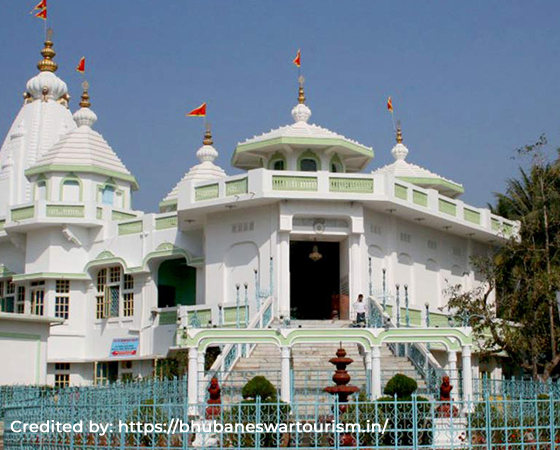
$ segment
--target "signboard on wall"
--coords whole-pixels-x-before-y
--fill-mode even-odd
[[[117,338],[113,339],[110,352],[110,356],[115,357],[132,356],[136,356],[137,354],[139,343],[139,338]]]

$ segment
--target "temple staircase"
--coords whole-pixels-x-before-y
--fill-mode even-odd
[[[324,387],[333,385],[332,378],[335,368],[329,361],[335,355],[339,345],[335,343],[326,343],[310,345],[295,345],[292,349],[292,398],[302,401],[314,401],[320,396],[325,398]],[[247,357],[238,358],[224,386],[226,392],[232,395],[239,393],[244,384],[254,376],[261,375],[267,377],[278,389],[280,385],[281,361],[280,350],[277,346],[269,344],[258,344]],[[418,383],[420,393],[425,389],[425,382],[407,357],[395,356],[388,346],[382,346],[381,353],[382,381],[383,385],[396,373],[402,373],[415,379]],[[350,383],[359,387],[365,391],[368,381],[364,354],[358,344],[346,344],[344,347],[349,357],[355,360],[347,369],[352,378]],[[294,321],[290,322],[290,328],[342,328],[351,326],[351,321]]]

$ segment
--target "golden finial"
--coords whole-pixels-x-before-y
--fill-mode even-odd
[[[52,37],[54,33],[50,27],[47,31],[46,40],[44,43],[44,47],[41,52],[42,57],[43,55],[43,60],[37,64],[37,68],[42,72],[56,72],[58,66],[53,60],[56,54],[52,47],[53,47]]]
[[[88,108],[91,106],[89,94],[88,92],[89,88],[89,83],[85,80],[82,84],[83,92],[81,97],[81,101],[78,105],[83,108]]]
[[[210,123],[206,123],[206,130],[204,135],[203,144],[204,145],[213,145],[213,141],[210,127]]]
[[[396,142],[400,145],[403,141],[401,125],[401,121],[397,121],[396,138]]]
[[[304,91],[303,85],[305,81],[304,77],[301,74],[298,78],[299,88],[299,93],[298,100],[299,104],[304,104],[306,99]]]

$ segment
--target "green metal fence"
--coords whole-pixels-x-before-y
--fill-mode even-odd
[[[154,382],[137,386],[127,385],[134,394],[116,395],[121,388],[45,390],[38,396],[24,395],[5,407],[5,427],[4,444],[6,449],[92,450],[114,448],[124,449],[249,448],[348,449],[497,449],[550,450],[560,448],[560,400],[551,393],[530,399],[522,398],[494,399],[487,394],[483,400],[472,402],[441,402],[415,396],[407,399],[383,398],[377,401],[353,401],[343,405],[332,399],[320,401],[283,403],[276,399],[265,403],[259,399],[215,405],[201,404],[189,405],[182,391],[183,383]],[[46,421],[52,426],[49,432],[23,431],[23,423],[42,423]],[[81,424],[81,428],[64,431],[53,429],[55,423]],[[90,429],[90,421],[109,427],[106,433]],[[215,424],[221,424],[222,429],[214,430]]]

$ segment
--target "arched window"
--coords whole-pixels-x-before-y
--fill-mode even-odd
[[[317,164],[316,160],[312,159],[306,158],[301,160],[300,166],[300,170],[302,171],[313,172],[317,171]]]
[[[343,173],[344,171],[344,167],[341,160],[337,154],[336,154],[331,158],[330,165],[330,171],[333,173]]]
[[[283,160],[277,160],[273,162],[273,170],[285,170],[285,165]]]
[[[115,190],[114,186],[108,185],[107,185],[101,190],[102,203],[108,205],[113,205],[114,203]]]
[[[39,180],[41,181],[37,181],[36,188],[36,199],[39,200],[47,200],[47,184],[45,180]]]
[[[286,160],[284,155],[280,152],[276,152],[270,159],[268,164],[268,168],[271,170],[286,170]]]
[[[298,170],[302,171],[311,172],[315,172],[320,169],[320,162],[316,155],[312,151],[308,150],[302,154],[299,158],[298,163]]]
[[[82,191],[80,181],[76,178],[67,178],[62,181],[61,192],[61,200],[68,202],[79,202],[82,200],[81,197]]]

